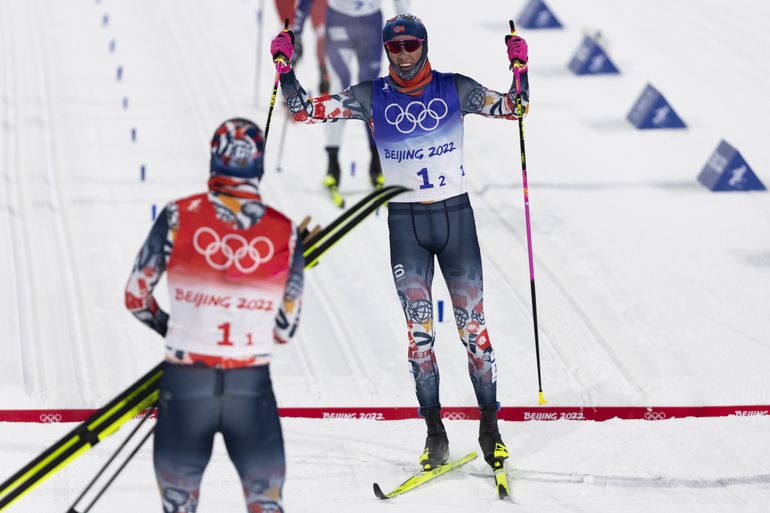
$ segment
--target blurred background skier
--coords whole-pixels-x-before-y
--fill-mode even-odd
[[[275,4],[279,19],[283,20],[288,18],[291,27],[295,34],[301,34],[306,19],[310,17],[315,36],[316,58],[319,69],[319,93],[326,94],[329,90],[329,75],[326,62],[325,41],[325,21],[327,6],[327,0],[316,0],[299,5],[295,8],[296,0],[276,0]],[[299,38],[295,45],[295,60],[299,61],[304,55],[303,47]]]
[[[287,217],[263,203],[258,190],[263,171],[264,140],[260,129],[250,121],[235,117],[218,126],[211,140],[209,191],[170,202],[159,215],[137,257],[125,291],[125,305],[137,318],[165,338],[166,350],[154,444],[154,464],[165,513],[194,513],[197,507],[201,478],[210,458],[214,434],[220,432],[242,482],[248,512],[282,512],[282,488],[286,471],[282,434],[269,371],[272,345],[289,341],[297,329],[303,285],[304,260],[296,226]],[[162,311],[155,299],[152,291],[165,271],[168,275],[170,313]]]
[[[469,374],[480,410],[479,443],[486,461],[496,470],[509,455],[498,430],[497,368],[484,316],[482,267],[473,211],[466,191],[463,158],[463,119],[467,113],[515,121],[515,80],[506,93],[496,92],[463,75],[433,71],[428,60],[428,34],[422,21],[413,15],[399,15],[385,22],[381,37],[390,63],[388,76],[359,83],[340,92],[316,99],[309,98],[285,58],[293,53],[293,34],[283,31],[272,42],[271,51],[281,76],[282,92],[295,119],[309,123],[338,119],[358,119],[368,124],[381,161],[385,185],[403,185],[413,189],[388,203],[391,267],[398,295],[407,322],[409,346],[408,356],[422,415],[427,424],[427,436],[420,462],[425,470],[448,461],[448,439],[441,419],[439,395],[439,372],[433,348],[435,340],[431,288],[436,258],[449,289],[458,332],[467,353]],[[520,36],[508,36],[505,41],[510,69],[516,63],[520,72],[523,104],[528,106],[527,44]]]
[[[338,91],[350,86],[352,79],[351,63],[355,54],[358,70],[358,82],[374,80],[379,75],[383,50],[378,36],[383,23],[380,0],[326,0],[328,4],[325,17],[325,46],[327,67],[329,71],[329,83],[321,82],[320,93],[325,96],[331,90]],[[341,182],[341,170],[339,162],[339,154],[343,132],[343,124],[331,123],[326,126],[326,149],[328,160],[327,170],[322,184],[329,189],[333,203],[340,207],[344,207],[344,199],[337,190]],[[299,0],[292,27],[295,37],[294,48],[302,47],[301,42],[304,20],[308,12],[315,12],[317,4],[323,0]],[[381,187],[383,183],[382,171],[378,155],[371,134],[367,131],[371,153],[369,172],[370,183],[374,187]],[[404,13],[409,11],[409,0],[394,0],[396,13]]]

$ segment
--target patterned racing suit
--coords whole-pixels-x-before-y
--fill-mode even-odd
[[[386,185],[401,184],[413,189],[389,203],[390,254],[393,277],[408,328],[409,349],[408,356],[422,415],[427,409],[439,407],[439,372],[433,348],[435,340],[431,287],[436,258],[449,290],[459,336],[467,352],[469,374],[479,406],[495,405],[497,375],[495,357],[486,325],[483,304],[483,280],[481,259],[472,208],[466,191],[463,158],[463,118],[468,114],[515,120],[515,85],[505,94],[488,89],[466,76],[433,71],[429,84],[416,95],[402,93],[389,76],[356,84],[339,93],[313,98],[309,98],[292,70],[281,77],[282,91],[295,120],[310,123],[355,119],[364,121],[372,133],[382,165]],[[528,107],[529,91],[527,74],[522,74],[522,103]]]
[[[210,458],[214,434],[221,431],[230,457],[240,476],[248,512],[282,512],[282,490],[285,474],[285,460],[281,428],[268,369],[272,343],[289,341],[297,330],[303,283],[304,260],[294,224],[259,200],[211,192],[170,202],[157,219],[137,257],[125,291],[126,306],[137,318],[166,338],[166,357],[160,392],[159,415],[154,438],[154,464],[165,513],[194,513],[197,508],[201,478]],[[152,291],[165,271],[168,275],[171,315],[159,308]],[[241,192],[256,191],[256,185],[246,180],[239,185]]]

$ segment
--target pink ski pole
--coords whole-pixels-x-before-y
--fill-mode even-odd
[[[264,135],[264,144],[266,148],[272,115],[276,101],[281,72],[276,71],[271,97]],[[284,24],[284,31],[289,32],[289,19],[285,17]],[[285,61],[284,57],[280,54],[273,59],[276,61],[280,60]],[[291,55],[285,58],[290,59]]]
[[[518,120],[520,149],[521,155],[522,182],[523,188],[527,239],[532,306],[536,356],[538,380],[538,404],[542,405],[547,402],[544,397],[542,386],[539,340],[536,301],[536,293],[534,271],[534,264],[532,244],[528,186],[524,137],[521,80],[521,69],[525,64],[517,60],[512,63],[516,88],[516,112]],[[511,36],[515,36],[516,32],[513,20],[509,20]]]

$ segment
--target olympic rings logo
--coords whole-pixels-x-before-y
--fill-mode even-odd
[[[446,412],[442,414],[442,418],[446,420],[464,420],[466,417],[465,413],[461,412]]]
[[[57,423],[62,421],[62,415],[57,413],[56,414],[42,413],[39,418],[41,422],[46,424],[53,423]]]
[[[653,421],[664,420],[667,418],[667,414],[664,412],[647,411],[644,415],[644,419],[646,420]]]
[[[404,109],[398,103],[393,103],[387,106],[384,113],[385,120],[403,134],[408,134],[413,132],[418,126],[425,131],[432,131],[438,128],[440,120],[446,117],[448,113],[448,107],[445,101],[440,98],[434,98],[426,105],[419,101],[412,101]],[[434,111],[434,104],[436,107]]]
[[[250,273],[254,271],[261,265],[271,260],[274,254],[274,246],[270,239],[264,236],[258,236],[249,241],[239,234],[228,234],[221,238],[211,227],[201,227],[194,233],[193,244],[197,252],[205,257],[207,262],[213,269],[221,271],[229,268],[234,265],[241,273]],[[206,235],[211,240],[205,245],[201,245],[201,239]],[[264,255],[256,247],[261,244],[266,251]],[[215,255],[222,255],[217,259],[220,261],[215,260]],[[251,259],[250,265],[245,264]]]

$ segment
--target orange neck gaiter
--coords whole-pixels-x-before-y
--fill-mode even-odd
[[[416,96],[422,93],[422,92],[432,80],[432,69],[429,61],[426,61],[421,70],[417,73],[413,79],[407,81],[400,78],[394,71],[392,64],[389,68],[389,75],[391,79],[395,84],[398,91],[412,96]]]
[[[224,194],[238,198],[244,199],[261,201],[257,186],[258,180],[239,179],[220,175],[211,177],[208,182],[208,187],[210,191],[217,193]]]

